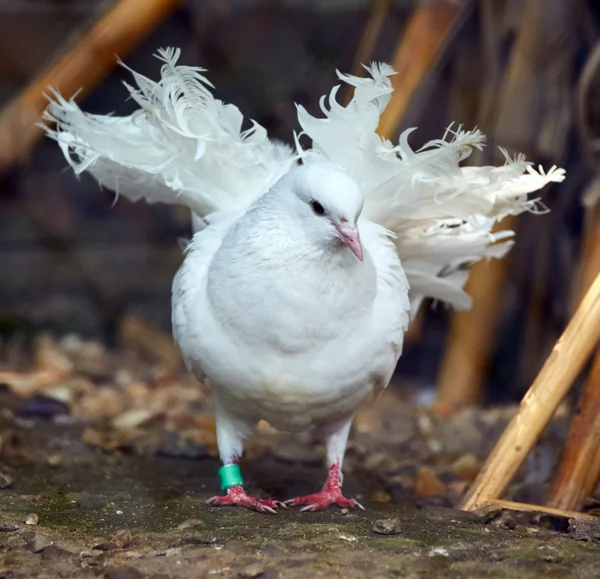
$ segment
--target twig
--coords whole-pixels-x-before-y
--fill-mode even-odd
[[[517,511],[536,513],[541,513],[559,517],[580,519],[599,520],[594,516],[578,512],[542,506],[503,500],[494,500],[483,505],[476,509],[477,514],[484,516],[489,513],[502,509]]]
[[[438,386],[434,408],[439,414],[448,415],[461,407],[480,403],[483,395],[482,383],[487,372],[495,334],[494,330],[501,316],[501,309],[500,305],[509,264],[507,259],[478,263],[473,266],[465,289],[472,298],[472,307],[468,311],[454,313],[445,353],[438,377]],[[511,216],[504,219],[501,223],[502,229],[512,229],[515,218]]]
[[[579,399],[577,412],[573,417],[567,441],[547,502],[549,506],[563,509],[578,510],[583,506],[585,498],[592,493],[600,476],[600,351],[597,350],[588,376]],[[578,289],[576,299],[580,300],[582,295],[590,286],[594,276],[600,274],[600,204],[592,209],[585,240]]]
[[[391,65],[399,73],[391,77],[394,92],[390,102],[381,116],[378,130],[379,134],[388,139],[392,138],[413,96],[442,52],[461,11],[461,2],[435,1],[420,2],[415,9],[403,33]]]
[[[483,396],[484,378],[489,365],[508,269],[507,260],[494,260],[487,264],[478,264],[472,269],[466,290],[474,297],[472,310],[455,314],[452,321],[449,341],[442,364],[438,381],[439,389],[435,404],[436,409],[445,413],[451,412],[458,407],[479,402]],[[498,137],[505,146],[516,145],[522,151],[528,153],[534,150],[540,128],[535,123],[537,108],[541,106],[544,97],[533,80],[538,68],[555,54],[560,54],[560,44],[554,37],[555,31],[551,28],[560,18],[564,5],[557,1],[543,3],[538,0],[528,0],[525,5],[498,102],[497,107],[490,107],[487,101],[482,114],[494,123],[491,137]],[[542,19],[548,25],[543,29],[539,26],[541,10],[551,11],[552,18]],[[516,222],[513,216],[500,223],[502,229],[514,229]],[[499,111],[492,120],[491,113],[495,108]]]
[[[362,65],[368,65],[376,41],[380,32],[388,10],[390,0],[372,0],[371,8],[365,28],[356,51],[351,71],[351,74],[355,76],[363,76]],[[342,100],[346,104],[350,101],[354,89],[349,85],[345,85]]]
[[[392,139],[415,93],[430,73],[433,66],[440,56],[457,22],[457,17],[461,11],[461,3],[436,0],[418,3],[399,41],[392,64],[398,74],[391,77],[394,90],[390,101],[380,119],[378,134],[387,139]],[[374,30],[380,28],[388,2],[376,2],[369,22],[371,29],[368,24],[356,58],[362,58],[360,50],[372,49]],[[405,337],[407,341],[416,340],[421,335],[424,314],[422,307],[410,325]],[[380,4],[377,14],[375,10],[378,4]]]
[[[461,508],[473,511],[490,502],[500,498],[518,469],[524,461],[553,415],[600,339],[600,274],[595,280],[564,332],[555,345],[550,355],[533,384],[523,399],[517,414],[509,424],[477,477]]]

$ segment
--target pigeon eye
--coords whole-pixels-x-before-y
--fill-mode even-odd
[[[319,203],[318,202],[313,200],[309,203],[311,208],[315,214],[319,216],[323,216],[325,214],[325,210],[323,206]]]

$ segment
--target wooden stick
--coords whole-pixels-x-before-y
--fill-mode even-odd
[[[110,10],[70,47],[68,51],[31,82],[17,98],[0,114],[0,173],[18,162],[22,162],[44,132],[34,125],[39,121],[48,103],[44,96],[49,85],[59,90],[68,99],[83,87],[80,97],[101,82],[116,65],[115,55],[126,56],[180,5],[181,0],[120,0]]]
[[[378,37],[390,4],[390,0],[373,0],[370,14],[358,47],[355,56],[352,68],[352,75],[360,75],[361,71],[362,65],[367,65]]]
[[[587,379],[579,399],[577,412],[574,416],[564,451],[547,502],[549,506],[562,509],[577,510],[582,508],[585,498],[592,494],[600,476],[600,350],[597,350]],[[578,288],[576,299],[580,300],[582,295],[590,286],[594,276],[600,274],[600,204],[592,210],[585,240]]]
[[[445,414],[453,412],[458,407],[479,402],[483,396],[483,386],[492,351],[493,339],[495,335],[508,268],[504,260],[495,260],[487,264],[477,264],[470,273],[467,291],[473,296],[473,306],[471,310],[453,315],[449,341],[440,370],[435,408]],[[490,123],[487,129],[505,146],[518,145],[520,150],[529,153],[537,137],[538,127],[530,120],[525,123],[524,118],[533,120],[541,98],[532,79],[542,56],[549,50],[546,31],[539,26],[540,13],[545,7],[536,0],[528,0],[525,5],[507,70],[498,97],[491,103],[486,104],[482,120]],[[502,229],[514,229],[516,220],[512,217],[502,222]],[[488,20],[496,21],[499,17],[492,12],[487,15]],[[497,111],[493,119],[487,118],[492,110]],[[498,87],[494,86],[494,95],[498,93]],[[490,3],[488,10],[493,10]]]
[[[423,329],[425,321],[426,311],[427,304],[423,303],[419,309],[415,317],[410,323],[407,330],[404,334],[404,339],[406,342],[410,342],[418,340],[421,336]]]
[[[419,2],[402,34],[402,39],[397,48],[392,64],[398,74],[391,77],[394,90],[390,101],[380,119],[378,133],[385,138],[391,139],[394,135],[411,99],[439,56],[461,10],[460,3],[443,0],[434,0],[425,2]]]
[[[398,74],[391,77],[392,85],[394,89],[391,99],[380,119],[378,133],[387,140],[393,138],[414,94],[427,76],[440,55],[456,22],[461,9],[460,4],[437,0],[419,3],[412,14],[398,44],[392,64]],[[371,50],[375,40],[374,36],[381,26],[389,1],[376,1],[371,16],[356,56],[362,58],[361,51]],[[419,338],[423,329],[424,311],[422,306],[406,332],[405,339],[411,341]]]
[[[541,513],[559,517],[570,518],[594,520],[599,520],[595,516],[579,512],[558,509],[539,505],[535,505],[504,500],[495,500],[484,504],[476,510],[477,514],[484,515],[499,509],[511,510],[524,512]]]
[[[364,72],[363,65],[368,65],[376,42],[389,7],[390,0],[373,0],[370,13],[362,36],[355,55],[351,71],[351,74],[355,76],[364,76]],[[345,84],[342,102],[348,103],[353,95],[354,87]]]
[[[501,314],[500,303],[509,264],[507,259],[497,259],[487,262],[480,262],[472,266],[465,290],[473,299],[471,310],[458,312],[453,315],[446,351],[440,369],[434,410],[441,415],[449,415],[461,407],[480,403],[483,394],[482,386],[488,367],[495,334],[492,330],[496,327]],[[510,229],[514,227],[515,218],[510,216],[501,221],[501,229]]]
[[[578,410],[573,419],[567,441],[556,476],[553,482],[547,502],[548,506],[559,509],[580,510],[583,506],[585,499],[592,494],[598,482],[600,475],[600,356],[597,351],[589,375],[585,384],[578,403]]]
[[[564,332],[555,345],[550,355],[533,384],[523,399],[517,414],[509,424],[477,477],[461,508],[472,511],[491,501],[499,499],[536,442],[594,349],[600,337],[600,274],[595,280]]]

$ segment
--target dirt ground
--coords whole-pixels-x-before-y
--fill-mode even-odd
[[[364,512],[344,512],[336,508],[324,513],[304,513],[290,509],[271,516],[230,508],[207,507],[205,500],[218,492],[216,446],[209,388],[182,372],[177,354],[147,329],[135,331],[129,328],[131,346],[120,352],[107,352],[102,346],[70,337],[57,341],[46,336],[25,347],[6,347],[0,367],[0,444],[0,579],[103,577],[110,579],[236,577],[292,578],[479,577],[517,578],[540,577],[575,578],[600,577],[600,524],[585,525],[555,517],[498,512],[479,517],[456,508],[515,408],[471,409],[444,419],[412,403],[410,396],[391,386],[375,404],[366,405],[356,417],[344,466],[346,495],[358,498],[368,509]],[[263,423],[247,446],[242,468],[250,492],[280,500],[316,491],[324,480],[322,444],[307,438],[279,434]],[[508,492],[507,498],[540,504],[568,424],[568,409],[558,414]],[[600,502],[592,496],[586,509],[596,513]]]
[[[110,579],[232,577],[298,578],[313,577],[361,578],[366,577],[511,577],[598,577],[599,545],[573,540],[556,521],[535,525],[505,516],[489,523],[477,517],[451,508],[417,504],[414,498],[378,503],[365,496],[369,483],[354,474],[347,477],[346,490],[361,496],[368,510],[362,512],[301,513],[292,509],[269,516],[241,510],[210,508],[203,502],[217,491],[217,460],[109,454],[93,449],[81,442],[81,427],[38,420],[16,425],[4,419],[0,436],[11,436],[21,455],[1,465],[7,487],[0,491],[0,578],[106,577]],[[279,498],[312,491],[322,482],[323,469],[271,459],[247,460],[242,466],[254,492]]]

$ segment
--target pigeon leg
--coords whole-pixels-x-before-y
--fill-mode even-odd
[[[258,499],[247,494],[243,487],[243,481],[238,463],[238,460],[242,453],[243,447],[243,439],[249,437],[253,430],[253,425],[236,419],[226,412],[215,395],[215,413],[217,432],[217,441],[220,455],[223,465],[219,471],[219,476],[221,480],[221,488],[226,491],[226,496],[215,496],[208,500],[207,504],[217,506],[238,506],[258,511],[258,512],[275,514],[277,508],[285,505],[277,501],[265,499]]]
[[[325,510],[332,505],[336,505],[342,508],[365,510],[363,506],[353,498],[349,499],[343,496],[341,490],[343,475],[341,469],[352,419],[350,419],[328,435],[326,444],[327,448],[328,478],[320,492],[300,497],[296,497],[285,502],[285,506],[297,506],[304,505],[301,511],[320,511]]]

